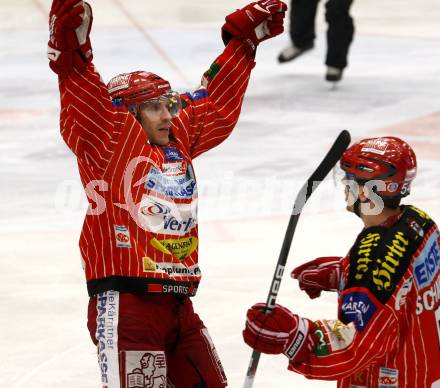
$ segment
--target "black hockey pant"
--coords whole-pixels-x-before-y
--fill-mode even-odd
[[[325,5],[326,11],[325,17],[328,24],[327,35],[327,48],[326,65],[341,68],[346,68],[349,47],[353,38],[354,30],[354,25],[353,20],[349,13],[351,5],[353,0],[328,0]],[[315,36],[315,20],[318,2],[320,0],[292,0],[290,8],[290,34],[293,44],[297,47],[304,47],[313,43]]]

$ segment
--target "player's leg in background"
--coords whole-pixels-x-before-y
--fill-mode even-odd
[[[342,72],[348,63],[348,53],[350,45],[353,39],[354,31],[354,22],[349,12],[352,4],[352,0],[328,0],[325,6],[326,10],[325,17],[328,24],[327,37],[327,54],[325,63],[328,67],[326,79],[330,81],[336,81],[340,80],[342,76]],[[334,79],[330,76],[334,72]]]
[[[290,30],[289,30],[291,39],[294,45],[301,48],[313,44],[315,37],[315,22],[318,0],[292,0],[290,10]]]
[[[221,363],[211,338],[205,326],[193,309],[190,299],[187,298],[182,301],[182,306],[180,316],[180,327],[179,338],[174,348],[167,352],[168,378],[168,383],[171,388],[223,388],[227,386],[227,380]]]
[[[92,298],[89,303],[88,320],[88,326],[92,339],[98,350],[98,359],[101,377],[101,386],[108,388],[125,388],[143,386],[159,387],[166,386],[167,370],[165,347],[168,340],[174,342],[177,334],[177,318],[174,297],[170,295],[140,296],[128,293],[121,293],[114,291],[107,291]]]
[[[310,49],[314,47],[315,31],[315,19],[317,10],[318,0],[291,0],[289,11],[290,19],[289,32],[292,44],[280,53],[278,59],[280,63],[291,61]]]

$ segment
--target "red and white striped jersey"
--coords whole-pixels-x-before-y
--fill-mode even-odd
[[[113,106],[106,86],[92,64],[82,73],[76,72],[59,82],[61,101],[60,131],[68,146],[76,155],[81,179],[90,204],[84,223],[79,243],[90,296],[111,289],[125,292],[195,294],[201,275],[198,262],[197,186],[192,164],[192,159],[219,144],[229,136],[238,119],[254,61],[248,58],[241,43],[233,39],[204,75],[206,86],[190,94],[182,95],[183,107],[179,116],[173,119],[169,145],[161,146],[149,144],[145,130],[125,107]]]
[[[427,214],[413,206],[406,206],[402,215],[394,225],[369,227],[362,231],[344,261],[344,272],[338,304],[339,320],[320,320],[316,322],[318,329],[315,333],[319,339],[315,352],[304,364],[290,364],[289,369],[303,374],[309,379],[338,380],[338,388],[423,388],[440,387],[440,234],[437,226]]]

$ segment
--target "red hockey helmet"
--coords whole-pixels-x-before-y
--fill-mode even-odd
[[[119,100],[119,103],[128,107],[133,106],[137,106],[151,99],[157,98],[170,92],[171,88],[169,82],[155,74],[150,72],[140,71],[135,71],[135,72],[119,74],[110,80],[107,86],[111,97],[113,101]]]
[[[411,147],[404,141],[396,137],[379,137],[361,140],[353,145],[345,151],[340,160],[340,166],[345,172],[348,177],[362,183],[373,180],[381,180],[386,184],[384,189],[377,188],[377,194],[383,197],[391,198],[396,197],[406,197],[410,192],[410,187],[412,180],[416,177],[417,167],[416,156]]]

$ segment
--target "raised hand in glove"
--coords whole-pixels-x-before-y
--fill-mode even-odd
[[[49,28],[50,36],[47,53],[49,61],[49,65],[54,72],[61,76],[67,76],[75,67],[81,72],[93,58],[89,35],[93,19],[92,12],[90,5],[82,1],[74,0],[54,0],[51,9],[49,16]]]
[[[269,315],[264,314],[265,303],[258,303],[251,307],[247,312],[247,317],[243,336],[245,343],[260,353],[273,354],[285,354],[291,362],[296,363],[305,361],[313,350],[316,344],[317,340],[313,334],[316,329],[316,325],[311,321],[305,318],[302,318],[277,303]]]
[[[300,289],[305,291],[311,299],[319,297],[322,291],[338,291],[341,273],[341,265],[342,257],[320,257],[295,268],[291,273],[291,277],[298,280]]]
[[[251,57],[254,57],[256,48],[260,42],[280,34],[284,31],[283,23],[287,6],[286,4],[279,0],[265,0],[254,2],[226,16],[226,21],[222,28],[222,36],[225,46],[233,36],[245,43],[246,50]]]

